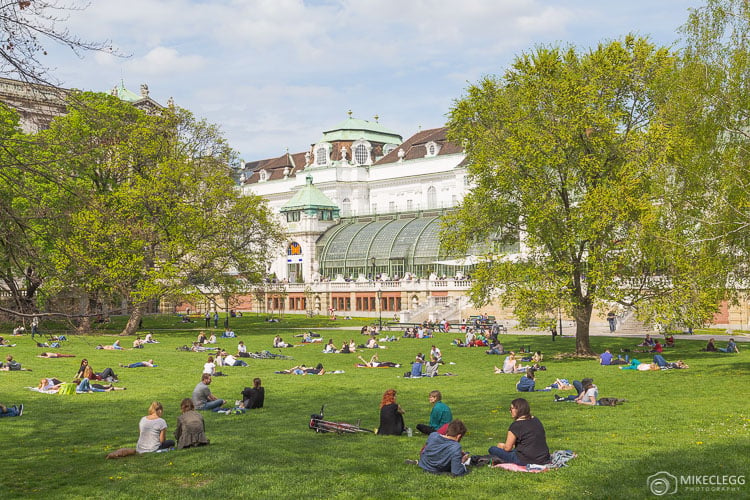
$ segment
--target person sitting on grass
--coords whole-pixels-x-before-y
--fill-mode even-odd
[[[153,335],[154,334],[150,332],[145,336],[144,341],[144,343],[159,343],[158,341],[154,339]]]
[[[32,370],[23,368],[21,363],[15,360],[12,356],[8,355],[4,364],[0,364],[0,371],[30,371]]]
[[[729,353],[739,353],[739,350],[733,338],[730,338],[725,348],[718,348],[718,352]]]
[[[239,357],[249,357],[247,353],[247,349],[243,341],[239,341],[237,348],[238,356]]]
[[[204,344],[207,343],[207,339],[206,335],[204,331],[200,331],[196,341],[197,342],[200,344]]]
[[[215,369],[216,365],[214,361],[214,357],[212,356],[208,356],[207,361],[204,365],[203,372],[205,374],[214,375],[215,373]]]
[[[155,401],[149,406],[148,415],[143,417],[139,423],[139,429],[140,433],[136,448],[138,454],[153,452],[175,447],[175,441],[166,439],[167,422],[162,418],[163,412],[163,408],[160,402]]]
[[[606,349],[604,353],[603,353],[599,356],[600,360],[600,365],[607,366],[611,365],[613,357],[609,349]]]
[[[654,345],[650,352],[655,353],[661,354],[663,351],[663,347],[659,340],[656,340]]]
[[[305,375],[325,375],[325,370],[320,362],[315,368],[310,368],[303,365],[299,365],[286,370],[276,371],[275,374],[282,374]]]
[[[434,356],[437,362],[441,364],[445,364],[444,363],[442,359],[442,353],[440,349],[434,345],[431,346],[430,355],[431,357]]]
[[[386,361],[384,362],[379,360],[378,354],[374,354],[371,358],[369,362],[365,360],[362,356],[357,356],[362,362],[355,365],[357,367],[366,368],[389,367],[400,367],[400,364],[392,362]]]
[[[203,373],[201,380],[194,389],[192,396],[192,400],[196,410],[207,410],[218,411],[225,402],[224,400],[218,398],[212,394],[209,386],[212,379],[211,375]]]
[[[707,352],[717,352],[718,350],[715,345],[715,340],[714,338],[710,338],[706,346],[703,350]]]
[[[236,335],[234,331],[232,331],[228,326],[223,333],[221,337],[224,338],[236,338]]]
[[[550,463],[550,455],[546,440],[545,430],[541,422],[531,414],[529,402],[522,398],[517,398],[510,403],[510,412],[513,419],[504,442],[500,442],[495,446],[489,448],[489,454],[499,458],[502,463],[511,463],[521,465]]]
[[[643,342],[639,344],[638,345],[638,346],[643,347],[649,347],[649,348],[654,346],[655,342],[651,337],[650,334],[646,334],[646,336]]]
[[[430,433],[427,442],[420,455],[418,465],[425,471],[437,474],[442,473],[449,473],[453,476],[462,476],[468,473],[466,465],[469,461],[469,457],[461,448],[460,441],[467,431],[465,424],[460,420],[454,420],[448,424],[447,434],[442,435],[437,432]]]
[[[159,366],[155,364],[154,363],[153,359],[148,359],[150,360],[138,362],[130,364],[120,364],[119,366],[123,368],[129,368],[150,367],[155,367]]]
[[[664,346],[667,347],[671,348],[675,347],[675,341],[673,335],[669,334],[671,335],[665,337],[665,342]]]
[[[325,346],[323,352],[324,353],[334,353],[336,352],[336,348],[334,342],[333,344],[333,339],[329,339],[329,341]]]
[[[500,355],[505,354],[503,345],[494,339],[489,346],[490,347],[486,352],[486,354],[493,355]]]
[[[181,403],[181,414],[178,418],[174,435],[177,442],[177,449],[181,449],[200,446],[208,445],[209,441],[205,435],[205,425],[203,417],[200,413],[196,412],[193,402],[190,398],[184,398]]]
[[[383,394],[380,405],[380,422],[377,431],[377,435],[396,435],[400,436],[406,432],[403,417],[404,411],[396,401],[396,391],[393,389],[388,389]]]
[[[535,370],[531,369],[527,369],[525,374],[516,385],[517,392],[535,392]]]
[[[0,404],[0,418],[5,417],[15,417],[23,415],[24,408],[24,404],[16,405],[10,407]]]
[[[350,349],[349,343],[346,341],[345,340],[342,344],[341,350],[340,348],[337,352],[338,353],[342,353],[347,354],[352,352]]]
[[[442,402],[442,396],[441,392],[437,390],[434,390],[429,393],[429,401],[433,406],[430,415],[429,424],[419,424],[415,427],[424,434],[429,434],[435,432],[444,425],[449,423],[453,420],[451,410],[446,404]]]
[[[410,375],[411,378],[418,378],[423,376],[422,372],[424,360],[420,354],[416,356],[414,363],[413,361]]]
[[[264,403],[265,392],[264,388],[261,384],[261,378],[253,378],[253,387],[246,387],[241,393],[243,398],[242,407],[246,409],[258,409],[263,407]]]
[[[273,343],[273,347],[276,348],[284,348],[291,347],[291,344],[284,342],[281,336],[278,335],[274,337]]]
[[[371,349],[376,349],[380,347],[377,343],[375,336],[371,336],[368,340],[369,341],[365,344],[364,348]]]
[[[438,376],[438,371],[440,363],[437,360],[433,354],[430,360],[424,365],[425,369],[424,377],[433,377]]]

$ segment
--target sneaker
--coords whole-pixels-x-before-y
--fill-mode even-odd
[[[563,398],[557,394],[555,394],[554,397],[555,401],[561,401],[561,400],[565,398]]]
[[[407,459],[405,461],[404,459],[404,464],[409,465],[418,465],[418,461],[417,460]]]
[[[23,414],[24,406],[25,405],[21,404],[18,407],[18,416],[21,416]]]

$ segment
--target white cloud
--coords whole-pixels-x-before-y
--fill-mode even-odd
[[[205,59],[201,56],[195,55],[180,55],[178,51],[174,49],[160,46],[152,49],[142,57],[137,57],[132,59],[127,62],[126,66],[130,67],[145,75],[173,75],[178,78],[187,76],[186,73],[191,73],[201,70],[206,63]]]

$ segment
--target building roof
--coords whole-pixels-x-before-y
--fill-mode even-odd
[[[437,156],[441,156],[461,153],[462,149],[460,145],[450,141],[446,138],[447,126],[438,128],[421,131],[409,138],[398,147],[393,150],[375,163],[375,165],[381,165],[391,163],[395,163],[399,161],[399,150],[404,150],[404,155],[403,160],[406,161],[424,158],[427,153],[427,144],[434,142],[440,147]]]
[[[403,140],[402,136],[392,131],[387,129],[377,122],[370,122],[366,120],[352,118],[351,115],[349,117],[334,127],[324,132],[320,142],[354,141],[360,139],[364,139],[373,142],[388,144],[400,144]]]
[[[311,175],[307,175],[305,186],[295,193],[291,199],[280,208],[280,213],[298,210],[313,210],[328,209],[338,211],[338,206],[333,203],[326,195],[313,185],[313,179]]]
[[[120,99],[124,101],[133,103],[139,101],[144,98],[142,95],[133,92],[127,89],[124,85],[124,81],[121,80],[120,84],[115,86],[112,90],[114,95]]]

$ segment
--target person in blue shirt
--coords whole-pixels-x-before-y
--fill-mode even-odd
[[[452,420],[452,413],[450,409],[446,404],[442,402],[442,396],[440,391],[435,390],[429,393],[429,400],[433,407],[431,411],[429,425],[421,424],[417,424],[417,430],[425,434],[429,434],[438,431],[442,426],[451,422]]]
[[[461,476],[469,473],[466,465],[469,461],[469,455],[462,451],[460,441],[467,431],[466,427],[461,420],[454,420],[449,423],[446,435],[442,435],[436,432],[430,434],[420,456],[418,464],[423,470],[433,473],[449,473],[454,476]]]
[[[720,352],[727,353],[739,353],[738,347],[737,346],[733,338],[730,338],[726,347],[724,348],[718,348],[719,353]]]
[[[603,365],[611,365],[611,364],[613,357],[609,349],[606,349],[605,352],[600,355],[600,364]]]
[[[525,374],[520,380],[517,384],[516,389],[520,392],[535,392],[535,370],[531,369],[528,369]]]
[[[419,354],[415,360],[412,364],[412,367],[410,377],[415,378],[422,377],[422,372],[424,360]]]

